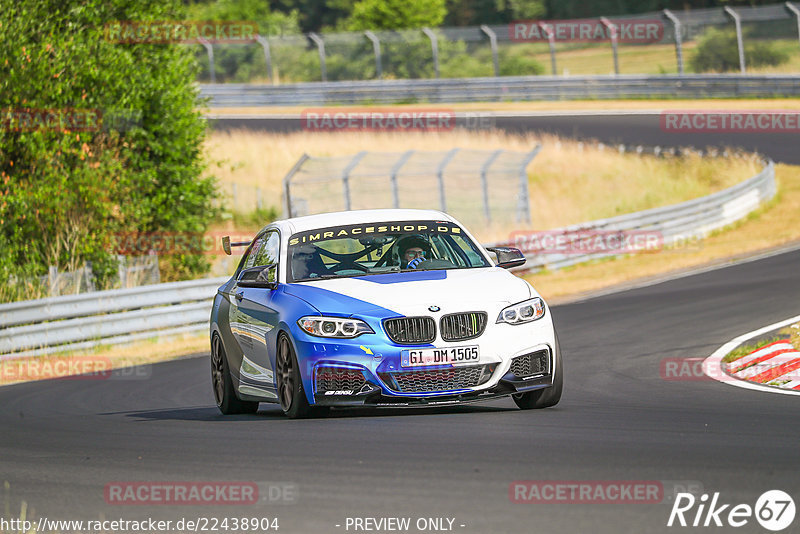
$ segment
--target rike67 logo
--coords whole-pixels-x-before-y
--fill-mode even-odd
[[[783,530],[790,526],[794,520],[796,511],[795,504],[791,496],[780,490],[771,490],[762,494],[757,500],[754,506],[743,503],[734,505],[720,503],[720,492],[715,492],[709,501],[709,495],[704,493],[698,499],[692,493],[679,493],[676,498],[666,526],[696,527],[723,526],[738,528],[746,525],[754,518],[765,529],[776,532]]]

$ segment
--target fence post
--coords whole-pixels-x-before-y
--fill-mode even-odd
[[[49,296],[56,296],[59,294],[58,289],[58,270],[57,266],[52,266],[52,265],[48,267],[48,276]]]
[[[414,153],[414,150],[409,150],[403,154],[397,162],[393,166],[391,170],[390,177],[393,199],[393,206],[395,209],[399,208],[399,193],[398,188],[397,175],[402,167]]]
[[[539,22],[538,25],[547,36],[548,38],[549,47],[551,59],[551,63],[552,75],[557,76],[556,52],[555,45],[555,35],[551,25],[547,24],[544,22]]]
[[[741,24],[741,20],[737,12],[728,6],[724,6],[725,13],[729,15],[734,21],[736,31],[740,68],[742,74],[746,73],[746,68],[744,51],[743,38]]]
[[[266,64],[269,81],[272,83],[274,82],[273,69],[270,46],[268,41],[264,36],[257,35],[256,40],[262,47],[264,53]]]
[[[481,171],[481,181],[485,215],[487,224],[491,222],[491,215],[489,199],[488,172],[489,168],[492,164],[503,152],[503,150],[495,150],[482,166]]]
[[[323,82],[327,82],[326,57],[325,46],[322,37],[315,33],[311,31],[308,35],[311,40],[317,45],[319,54],[320,62],[321,77]]]
[[[601,17],[600,20],[603,25],[609,30],[613,53],[614,69],[615,75],[619,75],[618,50],[618,37],[617,26],[611,22],[607,17]]]
[[[376,68],[376,76],[378,79],[382,79],[382,63],[380,41],[378,37],[371,31],[368,30],[364,32],[365,35],[372,43],[374,51]]]
[[[792,13],[796,19],[798,32],[798,37],[800,40],[800,10],[790,2],[788,0],[785,4],[786,9]]]
[[[435,72],[435,77],[436,79],[440,78],[439,58],[438,49],[438,40],[436,34],[429,28],[422,28],[422,32],[430,39],[431,43],[433,60]]]
[[[521,164],[519,175],[520,177],[520,209],[518,209],[518,221],[531,222],[528,180],[526,169],[529,163],[534,159],[541,149],[542,145],[537,145],[531,152],[526,155]]]
[[[198,38],[199,42],[204,46],[207,52],[209,63],[210,83],[216,83],[216,80],[213,47],[209,42],[203,38]]]
[[[681,36],[682,27],[679,19],[668,9],[664,9],[662,13],[668,19],[672,22],[674,30],[675,37],[674,37],[676,49],[676,53],[679,75],[684,75],[684,66],[682,50],[682,34]]]
[[[126,256],[122,255],[117,255],[118,270],[118,274],[120,282],[120,288],[127,288],[127,265]]]
[[[447,208],[445,187],[444,180],[444,170],[447,165],[459,151],[459,148],[454,148],[447,153],[440,163],[437,169],[437,176],[439,189],[440,203],[440,208],[442,212],[446,212]]]
[[[290,170],[283,180],[284,198],[284,218],[293,218],[291,194],[291,189],[290,191],[292,177],[296,174],[305,162],[309,159],[308,155],[304,153]]]
[[[351,210],[351,198],[349,184],[349,176],[352,171],[358,164],[361,160],[368,152],[366,151],[361,151],[355,155],[355,156],[342,171],[343,193],[344,193],[345,208],[346,212]]]
[[[481,25],[480,29],[489,37],[492,54],[494,70],[494,76],[497,77],[499,76],[499,63],[497,45],[497,40],[496,33],[487,25]]]

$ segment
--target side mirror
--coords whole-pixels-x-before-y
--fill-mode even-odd
[[[231,242],[230,236],[224,236],[222,239],[222,246],[224,251],[226,255],[231,255],[232,253],[231,247],[234,246],[238,247],[245,246],[249,246],[251,241],[241,242]]]
[[[508,247],[492,247],[487,249],[487,250],[495,253],[497,258],[497,266],[508,269],[520,266],[526,263],[526,259],[519,249]]]
[[[237,279],[237,285],[240,287],[275,289],[277,286],[277,264],[271,264],[271,265],[247,268],[241,271]]]

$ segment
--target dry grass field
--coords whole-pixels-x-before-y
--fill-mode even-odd
[[[207,142],[207,152],[210,159],[219,163],[211,171],[219,180],[221,189],[228,195],[229,205],[242,212],[256,208],[256,194],[261,193],[263,207],[281,208],[281,186],[284,176],[303,153],[318,157],[351,154],[364,150],[379,152],[401,152],[409,149],[443,151],[454,148],[486,150],[503,149],[527,153],[538,143],[544,147],[528,168],[532,224],[536,229],[547,229],[674,203],[705,195],[734,184],[757,173],[761,166],[751,155],[733,155],[723,158],[704,158],[696,156],[662,158],[619,153],[616,149],[562,139],[555,136],[512,135],[494,131],[457,130],[452,132],[301,132],[286,134],[240,131],[212,133]],[[486,240],[502,238],[519,227],[492,230],[493,235],[485,235],[477,228],[478,238]],[[232,184],[236,184],[236,197],[233,203]]]

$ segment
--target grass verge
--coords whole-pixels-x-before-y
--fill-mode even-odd
[[[726,261],[731,258],[751,255],[794,242],[800,242],[800,167],[778,164],[775,169],[779,192],[775,199],[738,223],[716,232],[700,242],[699,246],[689,249],[669,249],[654,253],[647,253],[574,266],[557,271],[539,273],[525,276],[546,298],[555,302],[563,302],[572,298],[607,288],[672,273]]]
[[[725,356],[722,360],[723,363],[730,363],[750,354],[763,347],[777,341],[784,341],[788,340],[795,348],[800,351],[800,323],[799,323],[780,329],[775,335],[757,342],[739,346]]]
[[[689,110],[735,110],[739,111],[754,110],[797,110],[797,99],[787,98],[759,99],[659,99],[644,98],[632,100],[579,100],[557,101],[503,102],[484,102],[435,104],[385,104],[350,106],[339,106],[344,107],[394,109],[412,108],[416,110],[428,109],[439,110],[446,109],[460,112],[479,111],[510,112],[607,111],[636,111]],[[213,107],[208,113],[215,114],[235,114],[261,116],[287,114],[299,114],[310,106],[290,106],[244,107]]]

